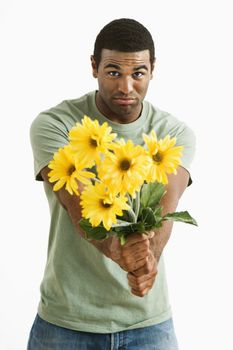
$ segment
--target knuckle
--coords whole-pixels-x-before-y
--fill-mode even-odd
[[[127,249],[122,249],[121,254],[122,257],[124,258],[128,256],[128,253]]]
[[[147,239],[146,239],[142,242],[141,246],[142,245],[145,250],[149,250],[150,244],[149,240]]]
[[[144,296],[140,293],[136,293],[136,294],[138,297],[142,297]]]
[[[128,264],[129,260],[130,262],[130,257],[129,256],[126,252],[122,252],[121,256],[122,260],[123,262],[124,260],[124,263]]]
[[[123,258],[124,263],[126,266],[130,266],[131,264],[131,259],[127,256]]]
[[[148,290],[149,289],[143,289],[140,293],[141,297],[143,297],[147,294]]]
[[[125,269],[128,271],[133,271],[134,269],[131,262],[129,262],[131,261],[127,259],[126,261],[125,259],[123,266],[124,264]]]
[[[155,278],[157,274],[158,273],[154,271],[152,274],[152,277]]]
[[[139,277],[135,277],[135,283],[137,286],[141,286],[140,285],[141,282]]]
[[[148,263],[146,263],[144,267],[144,272],[145,274],[149,274],[150,272],[150,268]]]
[[[143,291],[137,291],[137,294],[139,297],[143,297],[144,295]]]

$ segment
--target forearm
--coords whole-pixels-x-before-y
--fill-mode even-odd
[[[82,217],[80,203],[80,197],[76,196],[75,194],[71,195],[66,191],[64,187],[58,191],[55,192],[56,195],[60,203],[63,207],[68,213],[71,221],[77,233],[81,235],[84,239],[86,239],[86,235],[84,231],[80,228],[79,222]],[[105,241],[101,241],[89,240],[90,244],[94,245],[99,251],[106,255],[108,254],[107,249],[107,245]],[[51,188],[52,190],[53,185],[49,180],[48,174],[50,170],[47,166],[41,170],[41,175],[43,179]],[[81,192],[83,188],[83,184],[79,183],[79,192]]]
[[[187,186],[189,176],[186,170],[180,167],[178,170],[179,174],[175,175],[169,175],[169,183],[166,188],[167,192],[161,201],[161,205],[163,209],[161,214],[165,215],[169,213],[175,212],[179,202],[179,200]],[[154,237],[150,241],[150,246],[151,250],[155,257],[158,262],[165,246],[166,246],[171,234],[173,226],[173,221],[163,221],[161,228],[155,230]],[[177,176],[180,175],[180,177]]]
[[[159,262],[159,260],[164,248],[166,245],[170,237],[172,231],[173,223],[174,222],[168,221],[167,222],[163,222],[163,226],[161,228],[154,231],[154,236],[151,240],[150,238],[150,248],[157,262]]]
[[[73,198],[70,198],[70,196],[65,193],[64,193],[62,197],[63,198],[59,198],[60,202],[62,202],[64,207],[67,211],[71,220],[72,223],[76,230],[77,234],[81,235],[84,239],[87,239],[86,234],[82,229],[79,224],[79,222],[82,217],[81,212],[81,208],[79,202],[79,198],[73,194]],[[88,242],[98,249],[100,252],[107,256],[109,256],[108,248],[109,244],[109,240],[111,240],[111,238],[109,238],[102,241],[92,240],[88,240]],[[69,204],[70,205],[66,205],[66,201],[65,197],[66,195],[68,196]],[[71,200],[73,202],[71,206],[70,204]],[[59,192],[58,197],[61,197]]]

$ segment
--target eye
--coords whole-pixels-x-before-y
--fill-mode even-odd
[[[144,75],[144,73],[139,71],[133,73],[133,77],[137,79],[143,77]]]
[[[112,77],[119,77],[120,75],[121,74],[117,71],[109,71],[107,74]]]

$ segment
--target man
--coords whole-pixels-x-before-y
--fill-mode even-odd
[[[155,60],[153,39],[147,29],[135,20],[122,18],[111,22],[102,29],[96,38],[94,50],[91,60],[93,75],[98,81],[98,91],[91,92],[77,99],[65,101],[53,108],[40,114],[34,121],[31,128],[31,139],[35,163],[35,175],[37,180],[44,180],[44,186],[51,212],[51,221],[47,263],[41,287],[41,298],[37,315],[30,334],[28,350],[63,349],[71,350],[76,349],[87,350],[124,349],[149,349],[167,350],[178,349],[172,321],[171,309],[168,300],[165,273],[162,253],[171,233],[173,223],[169,222],[164,223],[162,228],[153,232],[148,236],[142,233],[132,234],[127,240],[126,245],[121,246],[117,238],[109,238],[103,241],[87,241],[78,224],[81,215],[78,196],[69,194],[63,187],[55,194],[48,180],[48,164],[57,150],[67,144],[69,130],[86,115],[102,123],[106,120],[119,137],[132,140],[137,144],[143,144],[142,133],[149,134],[151,130],[155,130],[159,139],[168,134],[177,138],[177,145],[184,145],[182,164],[178,169],[177,175],[170,175],[166,193],[162,201],[164,213],[174,211],[183,192],[189,183],[189,174],[188,169],[194,153],[194,137],[192,131],[184,124],[171,115],[160,110],[144,100],[153,73]]]

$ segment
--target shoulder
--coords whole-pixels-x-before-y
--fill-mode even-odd
[[[184,148],[183,152],[182,161],[183,166],[187,169],[189,168],[192,161],[195,153],[196,143],[196,137],[194,132],[187,123],[168,112],[167,112],[156,107],[149,103],[149,120],[147,133],[149,133],[153,130],[156,132],[158,139],[161,139],[168,135],[173,138],[176,138],[176,146],[183,146]]]
[[[184,143],[188,143],[192,144],[195,143],[195,134],[194,132],[187,123],[172,114],[157,107],[147,102],[148,104],[149,114],[148,112],[149,119],[148,128],[149,128],[148,132],[155,130],[157,135],[158,139],[163,138],[168,134],[172,137],[176,137],[178,144]]]
[[[41,112],[37,116],[33,121],[31,125],[31,134],[39,128],[43,128],[45,132],[52,129],[55,131],[58,130],[62,131],[67,132],[78,122],[80,122],[83,117],[83,115],[87,113],[89,100],[93,92],[87,94],[75,99],[64,100],[58,104],[48,109]]]

